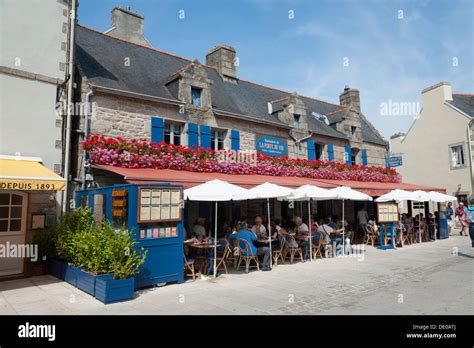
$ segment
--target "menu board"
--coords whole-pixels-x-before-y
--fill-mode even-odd
[[[182,191],[180,188],[164,187],[166,186],[160,187],[155,186],[153,187],[142,187],[139,189],[138,206],[138,223],[156,222],[177,221],[181,221],[181,213]]]
[[[377,221],[378,223],[391,222],[395,222],[399,221],[399,217],[398,204],[393,202],[387,202],[383,203],[377,203],[377,208],[378,216]]]

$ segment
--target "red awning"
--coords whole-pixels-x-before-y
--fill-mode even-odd
[[[305,184],[309,184],[325,188],[332,188],[338,186],[344,185],[373,196],[380,196],[389,192],[394,189],[402,189],[410,191],[420,190],[427,191],[436,191],[446,193],[445,189],[431,187],[405,183],[391,183],[369,182],[337,180],[315,179],[303,177],[289,177],[275,176],[253,175],[244,175],[213,173],[205,173],[173,170],[169,169],[156,169],[146,168],[134,169],[110,166],[108,165],[96,165],[97,168],[112,172],[122,176],[126,182],[135,184],[150,183],[165,183],[180,184],[186,189],[214,179],[219,179],[246,188],[250,188],[268,182],[275,184],[292,188],[296,188]]]

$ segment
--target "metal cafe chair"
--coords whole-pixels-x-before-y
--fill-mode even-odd
[[[256,254],[251,254],[250,250],[251,250],[250,246],[247,240],[241,239],[237,239],[240,255],[239,260],[237,265],[237,269],[238,271],[243,260],[244,262],[245,260],[246,267],[245,272],[248,273],[251,265],[251,262],[254,261],[256,265],[257,270],[260,270],[258,258]]]

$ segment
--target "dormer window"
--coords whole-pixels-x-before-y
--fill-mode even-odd
[[[294,123],[293,127],[295,128],[299,128],[301,127],[300,118],[301,120],[301,115],[297,114],[295,114],[293,115],[294,119]]]
[[[201,88],[191,87],[191,101],[192,105],[199,106],[203,105],[202,104],[201,96],[202,94],[202,90]]]
[[[356,139],[356,129],[358,129],[354,126],[351,126],[351,133],[352,139]]]

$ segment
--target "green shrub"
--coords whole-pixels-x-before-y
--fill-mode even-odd
[[[84,268],[88,272],[96,274],[114,273],[114,279],[126,279],[139,272],[140,267],[144,262],[147,252],[142,248],[137,250],[133,232],[124,227],[117,232],[106,219],[100,223],[95,223],[90,208],[79,208],[64,215],[54,227],[51,236],[54,241],[55,251],[51,253],[76,267]]]
[[[32,241],[38,248],[38,257],[35,263],[39,263],[43,262],[48,258],[55,256],[55,250],[54,243],[53,234],[51,230],[45,229],[47,230],[36,231]]]

